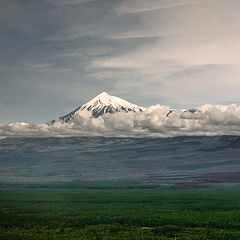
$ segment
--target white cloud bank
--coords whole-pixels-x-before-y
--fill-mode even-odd
[[[98,118],[90,118],[90,112],[85,112],[85,114],[78,115],[69,123],[64,124],[57,122],[51,126],[44,124],[40,124],[36,125],[27,123],[22,123],[0,124],[0,138],[11,136],[42,137],[49,136],[56,136],[60,137],[67,136],[115,136],[122,137],[127,136],[144,137],[148,136],[163,137],[202,135],[240,135],[240,106],[235,104],[230,105],[203,105],[196,109],[196,111],[182,110],[171,110],[169,106],[159,105],[155,105],[148,108],[143,113],[124,113],[106,114]]]

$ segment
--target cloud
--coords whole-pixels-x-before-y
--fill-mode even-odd
[[[57,122],[53,125],[41,124],[36,125],[27,123],[22,123],[0,124],[0,137],[17,136],[23,136],[28,137],[32,136],[37,137],[55,136],[59,137],[74,136],[114,136],[121,137],[125,136],[132,137],[164,137],[202,135],[240,135],[240,106],[235,104],[231,105],[203,105],[193,111],[175,109],[173,111],[169,106],[159,105],[154,105],[148,108],[143,113],[124,113],[106,114],[98,118],[91,118],[90,113],[86,111],[74,117],[70,123],[63,123]]]
[[[199,2],[199,0],[179,0],[177,1],[173,0],[163,1],[163,2],[156,0],[151,0],[147,1],[141,0],[129,0],[127,1],[122,1],[119,3],[115,9],[115,11],[119,14],[135,14],[147,12],[152,11],[157,11],[163,9],[172,8],[180,6],[182,6],[190,4],[195,4]]]
[[[191,102],[194,106],[208,102],[212,104],[230,102],[239,102],[238,92],[233,89],[240,89],[239,81],[240,57],[239,59],[240,48],[238,43],[240,39],[240,33],[237,31],[239,19],[239,3],[233,0],[229,1],[222,0],[204,1],[142,1],[132,0],[130,1],[124,1],[117,5],[115,11],[122,17],[129,18],[131,23],[128,28],[117,32],[113,31],[106,37],[112,40],[121,42],[142,40],[138,47],[130,49],[128,51],[111,56],[107,55],[102,57],[98,57],[92,61],[92,65],[97,69],[99,74],[113,70],[120,75],[124,71],[135,72],[135,78],[141,79],[137,88],[145,94],[149,92],[148,97],[157,98],[161,97],[165,104],[172,104],[183,107]],[[224,92],[224,97],[219,96],[219,92]],[[127,87],[127,80],[125,84]]]
[[[95,0],[47,0],[49,3],[60,6],[69,5],[76,5],[89,2],[93,1],[97,1]]]

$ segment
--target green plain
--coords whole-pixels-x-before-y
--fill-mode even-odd
[[[152,240],[159,239],[210,240],[215,239],[219,240],[228,239],[235,240],[240,239],[240,188],[220,188],[185,190],[169,190],[131,189],[127,190],[99,189],[72,189],[50,188],[42,189],[12,188],[2,187],[0,190],[0,240],[20,240],[24,239],[33,240],[52,240],[56,239],[63,240],[101,240],[115,240],[136,239]]]

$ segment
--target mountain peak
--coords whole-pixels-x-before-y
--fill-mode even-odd
[[[138,106],[118,97],[114,96],[111,95],[105,92],[102,92],[91,100],[83,105],[72,112],[62,117],[60,117],[56,120],[58,121],[66,123],[71,121],[75,116],[80,115],[85,111],[91,112],[91,114],[93,118],[97,118],[107,113],[114,114],[112,113],[123,112],[135,112],[135,113],[139,112],[143,112],[146,108]],[[52,124],[57,121],[55,120],[50,123]]]
[[[85,104],[89,105],[90,103],[90,105],[98,101],[102,103],[103,104],[109,105],[109,103],[113,100],[114,96],[112,96],[106,92],[102,92],[87,103]]]
[[[112,96],[106,92],[103,92],[98,95],[96,96],[99,97],[105,97]]]
[[[144,110],[144,108],[138,106],[120,98],[115,96],[113,96],[105,92],[102,92],[102,93],[98,95],[94,98],[82,106],[80,110],[88,109],[86,110],[91,111],[92,111],[93,117],[98,117],[106,113],[114,113],[124,111],[122,112],[127,112],[131,111],[136,112],[140,112]]]

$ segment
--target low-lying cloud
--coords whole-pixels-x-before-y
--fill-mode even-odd
[[[202,135],[240,135],[240,106],[235,104],[231,105],[203,105],[196,109],[188,110],[184,110],[172,109],[168,106],[162,105],[157,105],[151,106],[141,113],[135,113],[131,112],[127,113],[121,112],[113,114],[106,114],[97,118],[92,118],[90,112],[85,112],[79,115],[77,115],[68,123],[55,122],[53,125],[43,124],[17,123],[5,124],[0,124],[0,138],[11,136],[38,137],[57,136],[57,137],[72,136],[97,136],[138,137],[164,137]]]

